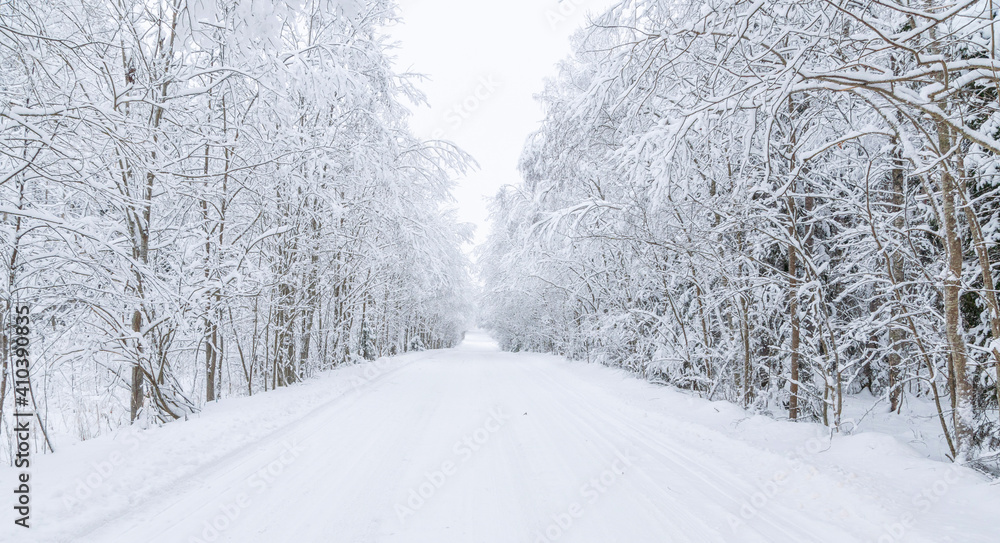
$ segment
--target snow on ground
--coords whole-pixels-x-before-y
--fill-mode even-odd
[[[748,414],[730,403],[705,401],[601,366],[567,362],[554,356],[501,352],[482,334],[471,334],[459,349],[422,352],[328,372],[318,379],[266,394],[217,402],[193,419],[141,432],[124,431],[35,458],[32,527],[28,532],[6,520],[0,529],[0,541],[195,542],[473,542],[477,543],[624,542],[997,542],[995,519],[1000,503],[1000,487],[976,472],[929,459],[897,436],[871,432],[828,439],[818,425],[785,422]],[[3,487],[13,487],[12,469],[1,469]]]

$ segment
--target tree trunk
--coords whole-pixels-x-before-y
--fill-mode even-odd
[[[944,304],[946,335],[949,346],[952,371],[954,398],[953,424],[955,429],[957,454],[956,460],[963,461],[968,457],[972,443],[972,409],[971,400],[973,393],[972,387],[967,378],[967,358],[965,342],[962,332],[960,307],[961,282],[963,259],[963,249],[958,230],[955,196],[956,189],[954,178],[946,168],[942,173],[941,182],[943,218],[947,264],[944,285]],[[943,143],[950,143],[948,133],[944,132],[939,135]],[[942,151],[946,152],[948,146],[944,144]],[[942,126],[939,130],[948,130]]]
[[[901,381],[902,361],[899,351],[900,345],[904,338],[904,331],[894,324],[889,329],[890,351],[887,360],[889,368],[888,374],[889,388],[890,411],[898,412],[901,407],[902,387]],[[891,174],[892,191],[891,202],[891,212],[896,214],[892,222],[895,231],[901,234],[905,225],[904,212],[904,200],[905,180],[902,161],[902,151],[899,146],[897,137],[893,136],[891,142],[895,149],[893,158],[894,162]],[[898,247],[894,247],[888,258],[888,268],[893,288],[900,288],[904,281],[903,266],[903,253]],[[893,314],[894,320],[900,318],[901,307],[894,306]]]
[[[136,350],[137,350],[136,359],[132,365],[131,386],[130,415],[130,420],[134,422],[137,418],[143,404],[144,390],[143,392],[144,380],[144,374],[141,364],[143,350],[141,340],[137,339]],[[133,311],[132,320],[132,331],[136,334],[138,338],[142,331],[142,315],[140,310],[137,309]]]
[[[790,364],[790,383],[789,416],[790,420],[797,420],[799,413],[799,361],[800,327],[798,315],[798,295],[797,290],[798,284],[797,275],[796,251],[794,245],[790,243],[788,247],[789,301],[789,315],[791,327]]]

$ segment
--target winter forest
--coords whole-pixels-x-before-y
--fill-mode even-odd
[[[520,165],[524,181],[503,190],[493,202],[494,229],[484,249],[485,317],[505,349],[546,351],[623,367],[646,377],[792,419],[818,420],[836,431],[844,397],[867,388],[887,410],[898,411],[909,396],[932,398],[952,457],[968,462],[988,455],[996,465],[1000,363],[1000,308],[997,293],[1000,228],[1000,95],[996,11],[991,2],[919,3],[837,1],[669,2],[637,0],[618,4],[577,35],[573,57],[563,62],[541,96],[547,112],[543,125],[527,142]]]
[[[442,209],[453,173],[467,167],[463,153],[445,144],[416,140],[407,130],[402,100],[420,98],[408,77],[393,72],[375,30],[392,12],[387,2],[338,7],[324,2],[263,5],[244,2],[146,1],[64,3],[9,1],[0,6],[2,61],[2,244],[5,323],[13,303],[30,303],[35,313],[36,400],[44,403],[53,425],[68,427],[84,440],[143,416],[162,421],[183,417],[220,396],[252,394],[295,382],[325,368],[411,349],[450,346],[460,337],[469,300],[467,264],[459,246],[469,233]],[[3,358],[0,400],[7,393],[9,362]]]
[[[515,364],[539,361],[512,390],[535,390],[555,406],[567,386],[539,355],[555,355],[572,365],[614,368],[639,382],[798,427],[819,427],[826,440],[854,433],[857,409],[901,421],[920,408],[946,460],[995,478],[1000,472],[1000,11],[993,0],[616,0],[590,9],[563,57],[535,91],[542,113],[479,227],[461,218],[455,192],[478,158],[447,138],[421,136],[411,126],[412,111],[426,103],[424,75],[399,62],[387,28],[405,23],[394,0],[0,0],[0,458],[13,466],[20,446],[16,410],[31,410],[34,460],[132,429],[159,430],[221,415],[214,407],[232,399],[301,398],[305,406],[334,372],[477,353],[481,328]],[[424,365],[425,373],[403,369],[452,416],[472,408],[440,389],[460,376]],[[370,415],[392,406],[427,415],[399,431],[433,420],[419,391],[401,392],[384,402],[371,401]],[[580,389],[576,418],[602,421],[613,411]],[[469,386],[504,387],[508,376],[486,363]],[[508,439],[517,424],[491,412],[488,439]],[[359,441],[393,425],[387,417],[356,422]],[[380,371],[360,400],[397,383]],[[88,496],[113,495],[126,485],[89,485]],[[876,540],[876,532],[849,532],[830,541]],[[586,375],[611,393],[620,393],[617,380]],[[543,527],[527,543],[559,539]],[[760,529],[761,541],[792,541]],[[85,533],[68,519],[63,535]],[[399,491],[405,510],[423,513]]]

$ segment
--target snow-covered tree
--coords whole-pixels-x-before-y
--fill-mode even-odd
[[[381,28],[395,17],[392,2],[182,0],[45,2],[0,3],[0,244],[3,322],[8,325],[12,302],[30,304],[35,320],[33,374],[47,424],[88,438],[134,420],[171,420],[198,410],[202,402],[287,385],[328,367],[422,347],[447,347],[460,340],[470,306],[467,262],[461,247],[471,235],[449,210],[451,179],[466,167],[467,157],[449,145],[420,141],[408,131],[406,103],[423,99],[408,78],[395,73]],[[8,405],[9,360],[2,359],[0,406]],[[4,327],[0,340],[5,346],[10,330]]]
[[[627,367],[646,376],[772,413],[778,408],[792,419],[816,419],[838,429],[844,395],[868,388],[898,411],[905,393],[933,398],[944,434],[954,458],[965,462],[998,445],[1000,307],[996,293],[996,232],[997,74],[994,13],[987,2],[912,6],[894,3],[710,0],[687,3],[653,0],[619,2],[577,35],[573,53],[541,96],[547,119],[523,150],[521,185],[506,188],[494,199],[494,230],[484,250],[485,316],[505,347],[546,350]]]

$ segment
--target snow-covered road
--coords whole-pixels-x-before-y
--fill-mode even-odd
[[[502,353],[484,336],[472,336],[461,348],[423,353],[371,375],[370,379],[249,443],[201,465],[117,513],[53,537],[58,540],[113,542],[456,542],[481,543],[734,541],[759,542],[948,541],[962,542],[997,541],[989,524],[999,490],[968,470],[950,471],[945,464],[905,456],[866,472],[853,471],[849,462],[863,454],[880,457],[879,445],[898,453],[896,446],[868,439],[841,447],[840,456],[822,457],[830,443],[797,430],[805,425],[757,421],[775,443],[740,439],[685,417],[703,418],[729,404],[698,400],[627,377],[606,368],[569,364],[549,356]],[[925,509],[911,497],[943,480],[947,499],[934,499]],[[170,440],[153,438],[140,445],[147,449],[170,447]],[[891,469],[916,469],[913,480],[901,480]],[[858,466],[872,463],[859,457]]]

